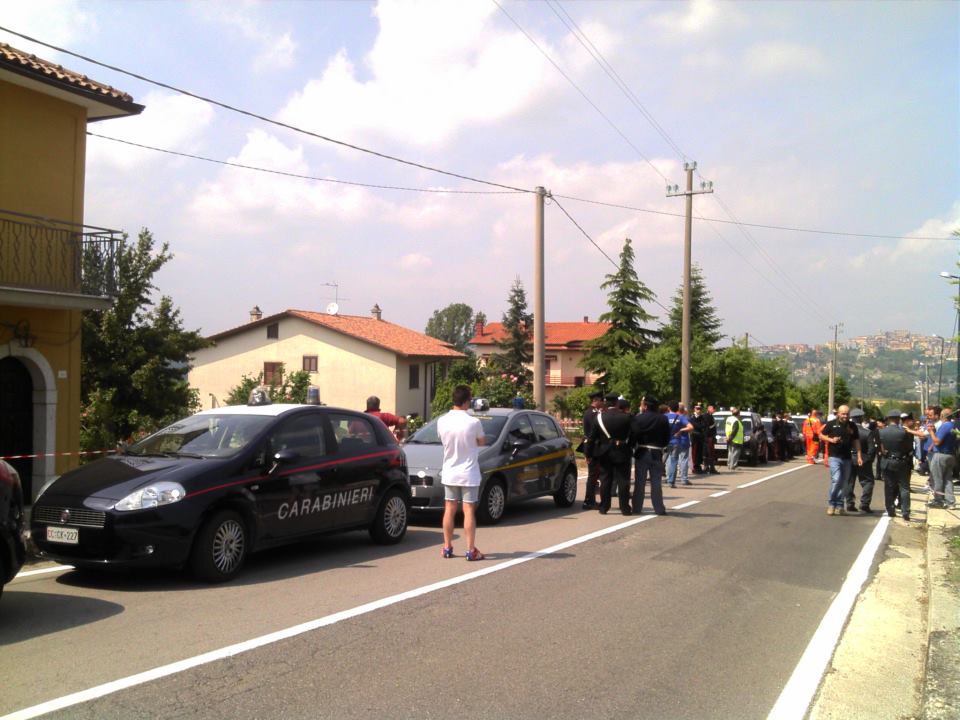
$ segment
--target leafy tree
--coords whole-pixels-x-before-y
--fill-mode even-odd
[[[475,322],[473,308],[463,303],[452,303],[444,308],[434,311],[425,328],[425,334],[449,343],[459,351],[464,351],[468,342],[474,334]]]
[[[532,339],[533,329],[533,316],[528,310],[526,295],[521,279],[517,277],[512,285],[508,298],[508,308],[501,319],[507,337],[496,343],[501,351],[492,355],[490,359],[490,371],[494,376],[504,375],[516,377],[517,390],[530,387],[532,374],[526,366],[533,361]]]
[[[712,299],[706,285],[702,269],[698,264],[692,264],[691,269],[691,305],[690,309],[691,337],[701,337],[709,347],[715,346],[724,336],[720,333],[722,322],[712,304]],[[681,285],[674,295],[666,323],[661,329],[662,338],[666,341],[671,340],[682,341],[683,289]]]
[[[590,403],[589,395],[595,392],[595,387],[585,386],[572,389],[567,392],[556,395],[553,400],[554,413],[564,418],[570,418],[579,420],[584,414]]]
[[[235,386],[229,391],[225,400],[226,405],[241,405],[246,404],[251,391],[255,388],[266,385],[270,399],[274,403],[305,403],[307,395],[307,391],[310,385],[310,373],[306,371],[296,371],[285,376],[282,364],[276,375],[277,381],[267,385],[264,381],[264,375],[262,371],[256,375],[243,375],[239,384]]]
[[[471,386],[473,397],[486,399],[492,407],[511,407],[514,398],[519,391],[524,400],[525,406],[529,408],[534,407],[532,391],[529,387],[518,390],[518,382],[516,376],[488,374],[479,380],[467,383],[449,378],[438,383],[435,396],[431,404],[431,417],[435,417],[448,411],[452,405],[452,392],[454,387],[459,384],[467,384]]]
[[[805,407],[805,412],[812,408],[817,408],[826,413],[832,412],[833,408],[828,408],[829,390],[829,376],[825,375],[818,381],[810,385],[801,388]],[[834,387],[834,405],[850,404],[851,394],[846,382],[841,375],[836,375]]]
[[[616,272],[605,276],[601,289],[609,291],[607,301],[609,310],[598,317],[600,321],[610,323],[610,327],[604,335],[585,343],[586,354],[580,364],[588,370],[602,375],[599,384],[605,385],[610,383],[610,371],[616,359],[630,353],[640,354],[647,350],[657,336],[656,332],[644,326],[654,318],[643,309],[643,303],[654,300],[654,294],[638,277],[634,268],[634,254],[630,240],[626,238],[619,257],[619,264]]]
[[[114,255],[110,257],[94,245],[84,250],[84,276],[89,279],[102,278],[115,271],[117,279],[117,293],[114,303],[106,310],[84,310],[82,317],[81,396],[83,407],[81,446],[88,450],[101,449],[136,434],[157,429],[200,408],[197,394],[187,383],[190,354],[209,344],[197,331],[184,331],[179,311],[167,295],[154,302],[154,274],[172,258],[167,242],[156,249],[150,230],[142,229],[134,243],[124,237]]]

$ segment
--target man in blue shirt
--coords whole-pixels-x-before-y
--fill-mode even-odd
[[[931,446],[928,453],[928,461],[931,479],[933,480],[933,499],[927,504],[931,507],[954,508],[955,500],[953,482],[953,468],[956,461],[955,454],[957,441],[954,432],[954,423],[950,421],[951,410],[943,409],[940,415],[941,422],[935,433],[931,431],[930,436]]]
[[[667,481],[671,488],[676,487],[677,468],[679,464],[682,484],[688,486],[692,484],[688,479],[689,456],[690,450],[690,433],[695,429],[685,412],[685,408],[676,401],[670,404],[671,411],[666,416],[670,430],[670,443],[667,448],[666,465]]]

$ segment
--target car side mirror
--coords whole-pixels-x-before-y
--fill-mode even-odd
[[[273,474],[281,465],[290,464],[299,457],[299,453],[293,450],[287,449],[282,449],[274,454],[273,458],[273,462],[268,474]]]
[[[514,452],[527,448],[533,444],[528,439],[516,437],[508,438],[506,445]]]

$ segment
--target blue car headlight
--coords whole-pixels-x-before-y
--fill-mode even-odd
[[[135,491],[116,503],[113,509],[123,512],[153,508],[174,503],[183,499],[186,495],[184,488],[178,483],[164,481],[153,484]]]

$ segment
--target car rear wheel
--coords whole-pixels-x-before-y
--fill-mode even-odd
[[[504,514],[506,505],[506,492],[504,484],[499,480],[490,480],[484,488],[479,500],[477,511],[477,518],[479,522],[490,525],[499,523]]]
[[[403,538],[407,530],[408,522],[408,505],[406,500],[398,490],[391,490],[385,496],[379,506],[370,528],[370,534],[375,543],[387,545],[399,543]]]
[[[236,512],[229,510],[223,510],[216,513],[205,522],[198,534],[191,557],[191,569],[196,578],[208,582],[222,582],[232,579],[241,569],[248,553],[249,543],[249,534],[243,518]]]
[[[747,452],[747,464],[752,467],[758,464],[758,449],[753,449]]]
[[[556,505],[562,508],[570,507],[575,502],[577,493],[577,474],[575,468],[568,468],[564,475],[559,488],[553,497]]]

